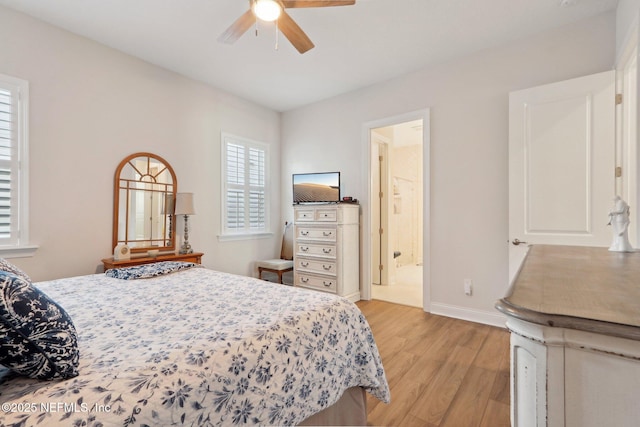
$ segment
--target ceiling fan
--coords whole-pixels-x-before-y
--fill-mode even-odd
[[[301,54],[313,48],[314,44],[304,32],[286,12],[285,9],[292,8],[299,8],[322,7],[354,5],[356,0],[254,0],[249,0],[250,4],[250,9],[238,18],[217,40],[229,44],[233,43],[243,35],[257,20],[261,20],[269,22],[275,21],[278,28],[292,44]]]

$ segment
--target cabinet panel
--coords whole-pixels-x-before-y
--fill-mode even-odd
[[[567,349],[565,367],[565,395],[570,397],[566,404],[566,426],[596,427],[609,425],[626,426],[637,425],[640,418],[640,406],[637,402],[638,398],[638,387],[640,383],[640,362],[636,360],[620,357],[615,354],[596,353],[579,349]]]
[[[516,344],[512,348],[512,371],[515,373],[513,377],[513,398],[516,403],[513,410],[514,426],[523,427],[534,427],[538,425],[537,414],[537,404],[536,400],[538,396],[537,390],[538,386],[537,380],[538,376],[537,371],[537,363],[535,354],[525,347]]]

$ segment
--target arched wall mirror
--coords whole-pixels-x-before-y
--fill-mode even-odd
[[[119,244],[127,244],[132,252],[143,252],[150,249],[169,250],[175,250],[175,236],[174,203],[177,190],[177,182],[175,174],[169,163],[159,156],[149,153],[142,152],[133,154],[125,158],[118,166],[115,173],[113,235],[112,250]]]

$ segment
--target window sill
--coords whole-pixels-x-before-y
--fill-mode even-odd
[[[233,241],[242,240],[263,239],[272,237],[275,234],[271,232],[259,232],[255,233],[229,234],[218,235],[218,241]]]
[[[0,257],[5,258],[20,258],[33,257],[39,247],[35,245],[26,245],[24,246],[16,246],[0,247]]]

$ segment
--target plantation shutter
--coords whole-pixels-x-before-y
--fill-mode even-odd
[[[265,155],[264,150],[254,148],[250,148],[248,153],[249,171],[249,182],[250,186],[249,191],[249,228],[253,230],[261,230],[265,229]]]
[[[245,208],[244,193],[245,171],[245,164],[244,160],[245,154],[244,146],[233,143],[227,143],[227,159],[226,178],[227,182],[226,201],[226,228],[230,230],[240,230],[244,228]]]
[[[17,190],[18,180],[13,178],[18,176],[19,168],[17,151],[18,135],[18,91],[0,81],[0,244],[4,245],[18,243],[18,215]]]
[[[225,150],[225,213],[224,226],[225,232],[233,234],[252,233],[266,231],[267,227],[267,212],[266,205],[267,201],[266,186],[266,162],[267,156],[266,147],[262,144],[250,142],[230,136],[224,136]]]

